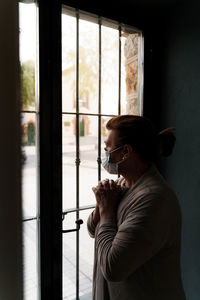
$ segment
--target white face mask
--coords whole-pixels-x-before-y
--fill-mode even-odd
[[[110,152],[106,150],[105,151],[106,156],[105,159],[102,160],[102,165],[107,172],[111,174],[118,174],[118,165],[125,160],[118,161],[120,162],[113,163],[111,162],[110,155],[112,153],[123,147],[124,146],[121,146],[117,148]]]

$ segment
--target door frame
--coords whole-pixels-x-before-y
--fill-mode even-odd
[[[48,300],[52,299],[57,300],[62,300],[62,98],[61,61],[61,2],[58,0],[38,0],[39,12],[39,84],[40,110],[40,135],[39,139],[40,149],[40,219],[40,235],[39,239],[40,267],[40,298],[43,300]]]

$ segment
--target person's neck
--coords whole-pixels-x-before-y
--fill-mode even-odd
[[[128,189],[129,188],[135,185],[135,184],[143,175],[149,169],[150,165],[149,163],[140,163],[140,164],[133,166],[129,165],[129,168],[125,170],[127,171],[121,173],[122,177],[123,176],[125,180],[125,185]]]

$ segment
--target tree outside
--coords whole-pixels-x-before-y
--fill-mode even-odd
[[[35,64],[33,60],[29,60],[24,62],[21,64],[21,105],[23,110],[34,110],[35,108]],[[35,116],[29,113],[30,114],[22,114],[21,120],[22,136],[22,145],[25,146],[34,146],[35,144]]]
[[[21,64],[21,101],[23,109],[27,109],[30,107],[34,106],[35,102],[35,64],[33,60],[29,60],[24,62]]]

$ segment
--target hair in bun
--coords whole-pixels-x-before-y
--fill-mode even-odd
[[[142,160],[147,161],[152,161],[156,160],[159,155],[165,156],[169,156],[172,152],[176,140],[175,136],[173,132],[176,128],[168,128],[164,130],[157,134],[156,130],[151,121],[147,118],[142,116],[132,115],[122,115],[111,118],[107,123],[105,127],[109,130],[117,130],[119,138],[119,144],[130,144],[135,152],[139,153]]]
[[[175,146],[176,138],[173,132],[175,131],[175,128],[173,127],[169,127],[171,128],[167,128],[158,133],[158,140],[159,154],[162,156],[167,157],[171,155],[174,147]]]

